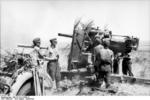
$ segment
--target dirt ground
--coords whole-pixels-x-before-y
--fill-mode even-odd
[[[150,86],[138,85],[129,84],[125,83],[114,83],[113,86],[117,88],[117,92],[115,93],[111,93],[98,90],[93,90],[89,87],[87,86],[83,86],[82,89],[78,87],[72,87],[67,90],[60,93],[55,93],[52,95],[86,95],[103,96],[107,95],[122,96],[130,95],[134,96],[140,95],[144,96],[149,95],[150,97]],[[142,78],[150,79],[150,48],[148,47],[145,48],[145,47],[140,46],[138,51],[134,51],[131,53],[132,61],[132,69],[134,76]],[[67,45],[63,48],[59,48],[60,51],[59,51],[62,56],[61,55],[60,61],[60,65],[62,70],[66,70],[67,68],[67,56],[69,52],[69,45]]]
[[[63,88],[63,90],[58,92],[49,92],[47,95],[68,96],[150,96],[150,88],[149,86],[139,85],[133,85],[125,83],[114,83],[113,85],[112,83],[113,89],[112,91],[112,89],[108,90],[107,91],[104,87],[104,84],[101,88],[97,87],[93,87],[85,85],[81,86],[79,85],[75,86],[71,86],[68,88]]]

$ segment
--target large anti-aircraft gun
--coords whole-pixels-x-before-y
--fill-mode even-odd
[[[139,43],[139,39],[135,37],[117,35],[113,35],[111,31],[107,30],[102,30],[98,28],[93,28],[90,22],[88,25],[83,25],[82,23],[82,27],[79,27],[80,23],[81,25],[80,21],[74,26],[73,35],[64,34],[62,33],[58,33],[58,36],[60,36],[72,38],[71,48],[68,61],[68,70],[76,69],[80,68],[84,68],[93,64],[93,59],[94,59],[92,54],[94,45],[95,38],[98,37],[100,41],[101,39],[102,41],[105,37],[106,38],[110,40],[110,44],[109,47],[112,51],[113,49],[114,54],[121,53],[121,54],[125,54],[129,53],[133,50],[137,50],[138,48]]]

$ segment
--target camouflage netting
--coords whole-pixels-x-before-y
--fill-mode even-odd
[[[16,53],[12,53],[7,51],[1,50],[1,54],[0,57],[1,55],[0,66],[0,71],[5,72],[11,73],[15,73],[15,71],[16,71],[22,67],[31,67],[30,63],[31,65],[31,59],[29,54],[24,54]]]

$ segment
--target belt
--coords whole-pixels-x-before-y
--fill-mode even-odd
[[[101,65],[111,65],[111,63],[109,62],[101,62]]]

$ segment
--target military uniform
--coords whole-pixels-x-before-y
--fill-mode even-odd
[[[121,54],[117,53],[114,58],[113,63],[113,73],[115,74],[119,74],[119,69],[120,59],[120,55]]]
[[[129,76],[133,76],[132,70],[131,67],[132,64],[131,59],[129,55],[127,55],[123,58],[122,65],[122,71],[124,75],[128,75],[129,73]]]
[[[32,52],[31,51],[32,61],[35,66],[38,66],[39,64],[39,60],[43,58],[42,53],[41,55],[40,45],[40,41],[41,43],[40,38],[35,38],[33,41],[33,48],[34,48]]]
[[[110,85],[110,79],[111,67],[113,55],[112,49],[111,51],[108,47],[109,43],[107,39],[106,41],[103,41],[104,48],[100,49],[96,56],[98,57],[96,57],[99,62],[98,66],[99,68],[99,73],[98,78],[101,85],[103,81],[106,83],[106,87],[107,89]]]
[[[49,46],[48,49],[48,56],[51,60],[50,59],[47,65],[47,71],[51,77],[53,82],[54,82],[53,84],[54,86],[56,81],[56,87],[59,87],[59,83],[61,79],[60,69],[59,62],[58,61],[59,57],[56,47]]]
[[[100,43],[99,46],[98,44],[95,48],[94,46],[94,57],[95,55],[94,59],[95,57],[94,61],[94,65],[95,71],[96,73],[100,71],[99,70],[100,58],[99,59],[100,55],[99,57],[100,50],[104,48]]]
[[[94,62],[95,74],[98,75],[99,69],[100,59],[98,55],[99,55],[100,51],[100,50],[104,48],[101,44],[102,44],[101,38],[99,34],[98,33],[95,37],[94,42],[94,48],[93,52],[94,56]]]

